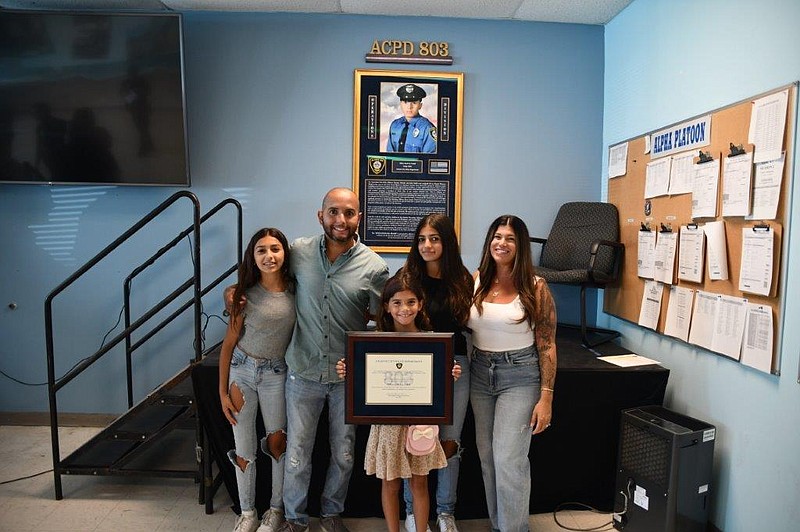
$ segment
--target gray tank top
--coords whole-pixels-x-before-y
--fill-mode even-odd
[[[256,284],[245,292],[247,301],[244,311],[244,320],[243,327],[237,347],[250,357],[258,359],[276,359],[283,358],[290,340],[296,319],[294,294],[287,291],[281,292],[270,292],[263,288],[260,284]]]

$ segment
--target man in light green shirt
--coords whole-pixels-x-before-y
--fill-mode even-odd
[[[287,532],[304,531],[308,529],[307,499],[312,467],[312,454],[319,418],[326,402],[328,403],[331,450],[331,459],[327,472],[321,500],[321,529],[327,532],[347,531],[339,516],[343,510],[354,458],[355,426],[344,424],[345,385],[335,372],[335,363],[346,354],[346,330],[365,330],[370,315],[377,314],[382,290],[388,276],[388,268],[384,260],[360,241],[356,233],[361,215],[357,196],[351,189],[335,188],[326,194],[318,218],[325,234],[314,237],[299,238],[291,245],[291,270],[297,281],[296,303],[297,320],[286,357],[289,370],[286,386],[288,441],[285,464],[284,499],[286,522],[281,530]]]

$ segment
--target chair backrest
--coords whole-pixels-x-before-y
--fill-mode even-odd
[[[559,270],[587,269],[590,256],[591,244],[598,240],[619,241],[619,227],[618,210],[614,204],[601,202],[572,202],[563,204],[557,214],[546,244],[542,250],[540,261],[542,267]],[[594,270],[609,273],[613,270],[614,256],[612,249],[602,245],[595,259]]]

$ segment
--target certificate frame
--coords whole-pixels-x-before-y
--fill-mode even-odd
[[[347,374],[345,382],[345,424],[451,424],[453,416],[453,333],[347,332]]]
[[[434,212],[449,215],[460,238],[463,116],[463,73],[455,72],[356,69],[354,83],[353,188],[359,197],[361,216],[359,231],[360,240],[377,252],[405,253],[409,251],[417,223],[424,216]],[[409,84],[415,84],[425,92],[419,113],[434,124],[435,152],[398,152],[389,141],[394,119],[402,116],[398,91]],[[409,131],[407,139],[420,140],[428,131],[422,126]]]

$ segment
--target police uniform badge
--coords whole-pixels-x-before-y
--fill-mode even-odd
[[[412,136],[415,138],[419,136],[420,132],[420,130],[419,129],[415,127],[412,133]]]
[[[429,130],[429,133],[433,140],[438,142],[437,134],[437,130],[436,127],[431,126]]]
[[[368,175],[378,176],[385,175],[386,171],[386,159],[382,157],[368,157]]]

